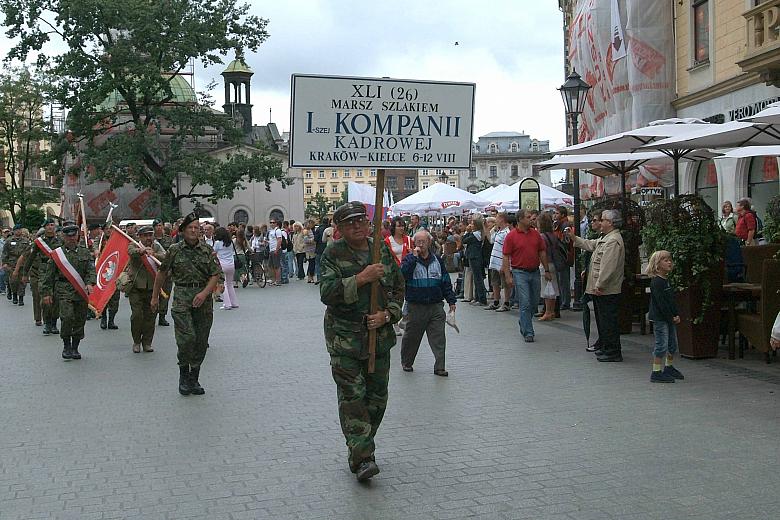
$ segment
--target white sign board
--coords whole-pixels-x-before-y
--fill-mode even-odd
[[[294,74],[292,78],[291,126],[290,135],[290,167],[299,168],[333,167],[346,168],[446,168],[465,169],[470,167],[471,159],[475,84],[408,80],[304,75]]]

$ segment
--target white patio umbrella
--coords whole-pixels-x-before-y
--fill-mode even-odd
[[[393,204],[390,209],[396,214],[403,212],[410,213],[431,213],[444,214],[461,213],[476,209],[480,210],[489,205],[490,201],[464,190],[451,186],[446,183],[436,183]]]
[[[520,181],[510,186],[505,186],[503,189],[494,191],[491,197],[492,207],[501,211],[513,212],[518,210],[520,206],[519,195],[519,188],[522,181]],[[540,189],[541,203],[543,207],[564,205],[573,207],[573,197],[570,195],[543,184],[539,184]]]
[[[768,146],[751,146],[736,148],[725,153],[717,159],[724,158],[743,158],[767,156],[780,156],[780,145]]]
[[[507,185],[503,183],[496,186],[491,186],[483,190],[476,193],[479,197],[487,200],[491,200],[491,194],[492,194],[507,187]]]
[[[751,116],[740,119],[740,121],[745,121],[755,123],[762,123],[776,125],[780,125],[780,101],[769,105],[761,111]]]

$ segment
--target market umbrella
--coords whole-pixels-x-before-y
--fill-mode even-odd
[[[503,211],[513,212],[518,210],[520,206],[519,197],[519,187],[522,181],[520,181],[510,186],[506,186],[500,190],[495,190],[489,197],[492,203],[490,207]],[[539,184],[541,199],[541,203],[543,207],[564,205],[569,207],[573,206],[573,197],[570,195],[543,184]]]
[[[780,101],[767,106],[765,109],[751,116],[740,119],[740,121],[744,121],[756,123],[762,123],[776,125],[780,124]]]
[[[496,186],[491,186],[475,194],[484,199],[491,200],[491,195],[494,193],[507,187],[507,185],[502,183]]]
[[[780,156],[780,145],[769,145],[767,146],[748,146],[734,149],[727,152],[717,158],[743,158],[767,156]]]
[[[393,204],[391,208],[394,214],[403,213],[428,213],[447,214],[462,213],[476,209],[481,210],[491,203],[476,194],[451,186],[446,183],[436,183]]]

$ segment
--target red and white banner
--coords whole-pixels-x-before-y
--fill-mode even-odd
[[[158,271],[158,266],[156,262],[148,255],[144,254],[141,258],[144,266],[149,273],[154,277],[155,277]]]
[[[52,251],[51,258],[57,266],[60,271],[68,280],[77,292],[83,297],[85,301],[90,300],[86,290],[86,285],[81,276],[68,260],[61,246],[58,248]]]
[[[102,253],[96,264],[97,284],[89,299],[90,303],[97,313],[102,313],[106,305],[116,290],[116,282],[119,275],[123,272],[129,261],[128,246],[130,242],[129,238],[123,233],[113,232],[106,243]]]
[[[43,237],[37,237],[34,242],[39,249],[48,257],[51,257],[53,251],[47,243],[43,239]]]

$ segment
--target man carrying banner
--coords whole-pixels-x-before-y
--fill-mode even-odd
[[[170,235],[170,233],[166,233],[166,229],[161,219],[158,218],[153,220],[154,236],[154,241],[161,246],[166,253],[167,251],[173,243],[173,239]],[[169,304],[169,298],[164,298],[160,301],[158,325],[163,326],[170,326],[169,322],[166,320]],[[172,288],[172,281],[169,276],[163,289],[166,294],[171,294]]]
[[[59,334],[57,326],[59,304],[56,300],[50,305],[42,304],[40,290],[40,277],[46,264],[51,256],[53,250],[63,245],[63,240],[56,235],[56,222],[52,219],[47,219],[44,223],[42,236],[37,237],[24,257],[22,270],[24,274],[22,280],[24,284],[29,280],[33,297],[34,317],[37,325],[43,320],[43,335]]]
[[[212,248],[199,240],[199,221],[195,213],[189,213],[179,227],[179,234],[183,239],[170,247],[157,274],[151,298],[151,308],[153,312],[158,312],[160,290],[165,284],[168,277],[172,278],[175,288],[171,313],[174,320],[175,334],[178,349],[179,381],[179,392],[184,395],[205,393],[198,380],[201,365],[206,355],[210,330],[213,320],[213,306],[212,294],[218,283],[222,272]]]
[[[165,251],[161,245],[153,239],[154,230],[150,225],[139,228],[138,235],[141,247],[131,242],[128,247],[128,252],[130,259],[129,272],[131,283],[130,288],[127,292],[131,308],[131,332],[133,340],[132,352],[139,353],[142,348],[144,352],[153,352],[152,342],[155,330],[155,323],[156,313],[152,313],[151,306],[152,292],[158,268],[151,256],[161,261],[165,258]]]
[[[64,346],[62,356],[65,361],[82,359],[77,347],[84,336],[84,327],[87,315],[89,295],[92,291],[96,282],[96,276],[94,260],[89,250],[79,242],[79,226],[70,224],[63,227],[64,245],[53,250],[50,259],[44,266],[40,279],[40,287],[44,305],[54,305],[54,299],[58,300],[61,318],[61,336]]]
[[[116,290],[113,294],[108,302],[104,311],[101,316],[100,329],[118,330],[118,327],[115,323],[115,318],[118,312],[120,299],[120,291]],[[108,242],[113,231],[110,223],[105,226],[103,239],[100,250],[96,251],[95,258],[100,258]]]

